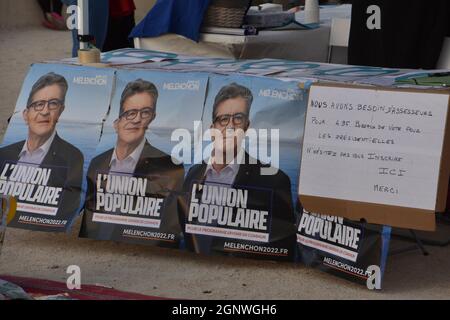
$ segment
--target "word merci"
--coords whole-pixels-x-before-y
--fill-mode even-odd
[[[219,186],[194,184],[192,188],[191,197],[191,201],[189,210],[188,221],[191,222],[195,219],[198,222],[204,224],[244,228],[258,230],[268,230],[267,221],[268,211],[253,210],[247,208],[248,190],[243,190]],[[197,192],[201,192],[201,199],[197,198]]]
[[[304,211],[298,227],[298,232],[314,238],[314,237],[318,236],[323,240],[333,243],[339,244],[346,247],[354,249],[358,249],[358,245],[360,238],[361,230],[343,224],[345,220],[341,217],[320,215]]]
[[[57,205],[62,191],[62,188],[47,186],[51,175],[52,169],[40,168],[25,165],[13,164],[6,164],[3,169],[0,176],[0,194],[9,195],[17,198],[17,200],[44,204]]]
[[[158,217],[160,216],[160,212],[164,199],[158,198],[146,197],[147,179],[125,176],[120,176],[105,174],[97,174],[96,210],[101,210],[106,212],[136,215]],[[105,187],[101,185],[105,183]]]

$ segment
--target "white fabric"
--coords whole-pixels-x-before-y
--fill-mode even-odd
[[[220,34],[202,33],[198,43],[180,36],[169,34],[158,37],[148,38],[136,38],[135,41],[136,48],[167,52],[183,55],[244,59],[254,59],[273,58],[305,61],[326,62],[327,58],[328,46],[330,31],[330,26],[326,25],[316,29],[306,30],[260,31],[258,35],[252,36],[226,35]]]
[[[333,18],[351,19],[351,15],[352,5],[350,4],[345,4],[341,5],[321,5],[319,14],[320,16],[320,21],[321,25],[330,25]],[[301,23],[305,23],[305,11],[301,10],[295,14],[296,20]]]
[[[54,131],[50,137],[46,140],[46,142],[35,150],[31,152],[28,148],[28,139],[26,140],[22,149],[20,153],[19,154],[19,163],[23,163],[32,164],[36,166],[40,165],[47,154],[54,139],[56,135],[56,130],[54,130]]]

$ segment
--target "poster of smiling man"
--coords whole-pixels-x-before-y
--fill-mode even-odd
[[[294,257],[296,239],[295,234],[296,215],[293,207],[300,160],[300,142],[303,132],[303,126],[306,107],[305,92],[298,87],[298,82],[293,82],[242,76],[211,76],[206,104],[203,116],[203,129],[210,138],[210,144],[204,146],[203,161],[190,168],[186,176],[183,189],[185,193],[184,206],[180,206],[180,216],[184,217],[186,242],[188,248],[198,253],[207,254],[215,253],[248,257],[292,261]]]
[[[195,126],[201,119],[208,79],[207,75],[191,73],[132,72],[118,71],[117,75],[116,90],[112,103],[111,111],[105,125],[104,133],[95,158],[90,163],[87,175],[88,185],[84,214],[80,236],[97,239],[121,241],[173,247],[178,247],[182,234],[177,211],[177,198],[180,191],[186,167],[191,165],[189,161],[183,164],[181,160],[172,154],[176,141],[172,141],[172,133],[177,130],[183,130],[188,134],[193,133]],[[189,148],[190,152],[191,144],[188,140]]]
[[[113,71],[107,70],[80,68],[58,65],[37,64],[32,67],[25,81],[0,151],[0,194],[15,196],[18,202],[16,215],[9,226],[45,231],[65,231],[79,211],[84,187],[83,178],[84,162],[89,160],[99,140],[102,120],[107,113],[114,75]],[[95,107],[91,101],[95,101]]]

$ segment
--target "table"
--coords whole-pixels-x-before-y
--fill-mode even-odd
[[[247,36],[241,35],[230,35],[206,33],[202,33],[198,43],[179,35],[172,34],[168,34],[152,38],[135,38],[135,44],[136,48],[190,55],[239,59],[253,59],[270,58],[322,62],[326,62],[329,39],[331,27],[326,25],[316,29],[304,30],[260,31],[258,35]]]
[[[320,15],[320,27],[316,29],[304,30],[272,30],[260,31],[258,35],[249,36],[239,35],[228,35],[212,33],[201,33],[200,39],[198,43],[178,35],[168,34],[153,38],[135,38],[135,48],[146,49],[188,55],[237,59],[254,59],[269,58],[320,62],[326,62],[331,30],[331,22],[333,18],[342,18],[351,19],[351,4],[343,5],[327,5],[321,6]],[[347,64],[347,48],[338,48],[333,51],[332,62]],[[304,22],[304,10],[296,13],[296,21]]]

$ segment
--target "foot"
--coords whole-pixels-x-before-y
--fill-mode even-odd
[[[44,26],[50,29],[55,30],[67,30],[66,24],[64,18],[58,14],[56,13],[46,13],[46,19],[43,23]]]

